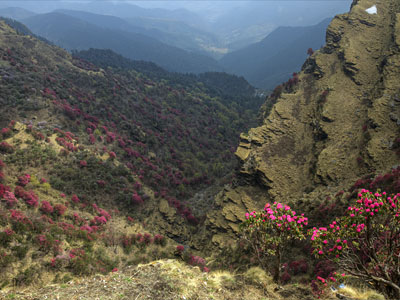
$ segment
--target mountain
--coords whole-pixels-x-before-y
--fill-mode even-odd
[[[208,71],[220,71],[221,68],[216,61],[209,57],[191,52],[167,45],[147,36],[140,34],[120,30],[103,28],[64,14],[58,13],[48,13],[34,16],[23,20],[24,24],[28,26],[34,33],[44,37],[62,47],[71,50],[75,49],[82,50],[91,48],[110,49],[126,57],[138,60],[145,60],[154,62],[163,67],[169,70],[179,72],[191,72],[196,73]]]
[[[35,13],[22,8],[16,7],[9,7],[5,8],[1,8],[0,11],[0,16],[17,20],[21,20],[26,18],[31,17],[35,15]]]
[[[123,18],[142,17],[158,19],[175,20],[197,27],[204,27],[204,21],[202,17],[192,11],[182,8],[169,9],[157,8],[146,8],[126,2],[98,1],[54,1],[29,1],[24,0],[16,1],[11,1],[5,0],[0,2],[0,8],[15,7],[19,7],[37,13],[47,13],[58,9],[75,10],[79,10],[104,15],[108,15]]]
[[[249,45],[260,41],[271,32],[278,27],[283,26],[299,27],[300,26],[310,26],[326,18],[330,18],[336,14],[340,13],[347,12],[352,1],[350,0],[342,1],[292,1],[287,3],[280,1],[258,1],[232,2],[235,4],[227,5],[223,13],[211,23],[211,31],[216,33],[222,40],[225,46],[231,51],[238,50]]]
[[[204,26],[205,20],[197,14],[193,12],[183,8],[174,9],[150,8],[144,8],[136,5],[125,3],[116,3],[100,1],[94,1],[92,2],[81,6],[83,10],[89,11],[95,13],[116,16],[122,18],[134,18],[139,17],[152,19],[167,20],[173,20],[187,24],[193,26],[200,28]]]
[[[69,10],[56,10],[56,12],[71,16],[100,27],[111,29],[137,33],[151,37],[160,41],[166,44],[186,50],[201,53],[207,53],[208,50],[207,45],[212,45],[216,44],[216,37],[210,34],[190,26],[182,22],[175,20],[149,18],[139,17],[123,19],[113,16],[95,14],[83,11]]]
[[[226,51],[221,42],[218,36],[213,33],[202,28],[198,28],[177,20],[170,20],[162,18],[151,18],[138,17],[134,18],[125,18],[128,22],[136,26],[140,26],[150,30],[162,31],[166,35],[163,37],[159,37],[160,40],[166,43],[188,50],[201,53],[205,53],[210,56],[219,58]]]
[[[314,26],[298,27],[279,27],[261,41],[236,51],[227,54],[223,57],[219,61],[222,66],[235,74],[243,76],[256,87],[267,89],[272,89],[277,85],[287,80],[293,72],[298,72],[307,56],[307,48],[318,49],[325,43],[325,33],[331,19],[327,19]]]

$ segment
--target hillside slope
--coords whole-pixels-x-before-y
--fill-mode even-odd
[[[133,69],[103,69],[86,61],[73,57],[66,51],[16,31],[0,20],[0,127],[0,263],[2,270],[0,281],[2,286],[40,284],[49,280],[64,282],[76,276],[105,273],[128,264],[135,264],[161,258],[172,258],[184,251],[186,261],[204,267],[206,262],[189,247],[204,219],[204,215],[213,205],[212,198],[202,202],[189,201],[200,191],[215,187],[229,181],[236,162],[233,153],[238,141],[238,133],[256,118],[254,111],[244,111],[239,104],[226,105],[228,100],[208,93],[201,82],[190,87],[168,85],[168,80],[154,81]],[[178,243],[185,244],[180,252],[175,249]]]
[[[387,173],[399,165],[400,107],[398,79],[400,75],[400,3],[394,0],[388,1],[355,0],[349,13],[336,16],[328,27],[326,45],[307,59],[298,78],[277,89],[268,101],[276,102],[271,111],[265,111],[262,125],[241,135],[241,144],[235,153],[241,162],[239,177],[235,184],[219,193],[216,211],[209,213],[206,223],[214,246],[228,245],[238,232],[238,225],[244,218],[244,213],[264,206],[267,201],[295,202],[297,207],[303,204],[307,211],[336,196],[346,202],[343,191],[352,191],[351,187],[357,180],[356,187],[375,188],[369,179],[377,175]],[[365,10],[376,4],[378,14],[370,14]],[[379,180],[392,180],[390,175]]]

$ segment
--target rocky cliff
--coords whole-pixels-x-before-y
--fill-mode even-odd
[[[380,174],[388,171],[399,163],[398,144],[400,121],[400,2],[396,0],[354,0],[349,13],[336,16],[328,27],[325,46],[310,56],[304,64],[296,85],[290,92],[282,93],[270,112],[264,112],[262,125],[242,135],[236,154],[240,161],[240,169],[237,182],[218,194],[216,210],[208,214],[206,223],[213,245],[224,246],[237,234],[238,227],[246,211],[263,207],[266,201],[314,201],[328,197],[348,188],[359,178],[369,174]]]

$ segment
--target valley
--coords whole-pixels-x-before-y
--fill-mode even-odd
[[[0,9],[7,18],[0,18],[0,218],[0,299],[258,299],[323,299],[382,300],[400,298],[398,261],[400,242],[400,90],[398,85],[400,57],[400,4],[395,0],[354,0],[348,13],[333,16],[319,23],[304,24],[299,20],[291,26],[277,26],[264,39],[250,42],[239,50],[221,41],[221,33],[209,34],[205,19],[184,9],[143,8],[122,4],[113,6],[113,14],[105,15],[109,4],[103,3],[91,12],[73,10],[69,3],[53,12],[30,12],[29,8]],[[221,58],[199,50],[196,37],[202,36],[201,43],[232,50]],[[243,8],[243,21],[249,22],[246,16],[252,7]],[[279,18],[283,22],[289,12],[283,11]]]

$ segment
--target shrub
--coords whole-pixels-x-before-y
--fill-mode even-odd
[[[153,242],[152,236],[148,233],[145,233],[143,236],[143,243],[147,245],[152,244],[150,243],[154,243]]]
[[[95,216],[93,220],[90,221],[91,225],[102,225],[107,223],[107,219],[103,216]]]
[[[12,134],[12,132],[10,128],[6,127],[1,129],[1,134],[4,139],[5,139],[11,136]]]
[[[14,192],[14,194],[18,197],[22,198],[29,206],[36,207],[39,205],[39,200],[37,195],[32,191],[28,191],[24,190],[21,186],[16,186]]]
[[[0,245],[4,247],[7,247],[9,245],[13,238],[13,235],[16,233],[12,230],[7,228],[2,232],[0,232]]]
[[[24,285],[29,285],[37,278],[40,273],[35,267],[31,267],[21,272],[13,279],[15,285],[19,286]]]
[[[23,175],[19,177],[18,176],[18,180],[17,184],[23,187],[24,187],[30,182],[31,176],[28,174],[24,174],[26,175]]]
[[[293,275],[296,275],[302,273],[307,273],[308,269],[308,265],[307,261],[303,260],[299,260],[301,261],[293,261],[290,263],[289,264],[289,268]]]
[[[77,195],[74,194],[73,196],[72,194],[71,201],[76,204],[80,202],[80,200]]]
[[[106,182],[103,180],[98,180],[97,183],[99,187],[104,188],[106,186]]]
[[[399,267],[400,247],[400,194],[390,197],[385,193],[374,193],[364,189],[358,195],[358,199],[354,205],[349,206],[346,214],[338,218],[326,227],[314,228],[310,233],[315,255],[331,261],[353,276],[368,280],[374,283],[376,287],[389,296],[398,299],[400,298],[400,271]]]
[[[142,198],[136,193],[135,192],[132,196],[132,203],[136,205],[142,205],[144,202]]]
[[[39,204],[38,197],[33,191],[29,191],[25,194],[24,199],[26,203],[27,204],[32,207],[37,207]]]
[[[108,151],[109,157],[111,160],[112,160],[116,158],[116,156],[115,152],[111,151],[109,153]]]
[[[41,204],[40,211],[43,213],[48,214],[52,214],[54,210],[53,206],[47,201],[42,201]]]
[[[167,241],[166,240],[164,236],[157,234],[154,237],[154,243],[158,245],[165,246]]]
[[[2,198],[8,190],[9,192],[10,190],[10,188],[9,187],[4,185],[0,183],[0,198]]]
[[[183,253],[185,249],[183,245],[177,245],[176,247],[176,251],[178,255],[182,255],[182,253]]]
[[[25,258],[27,253],[29,250],[29,246],[25,245],[18,245],[20,246],[16,246],[12,247],[13,254],[19,259],[21,260]]]
[[[308,219],[303,215],[297,216],[295,212],[287,205],[275,202],[271,206],[268,202],[265,206],[264,212],[257,213],[256,210],[250,213],[246,213],[246,221],[242,223],[240,227],[243,235],[244,239],[248,241],[251,246],[253,251],[262,267],[267,270],[265,263],[266,256],[275,256],[274,279],[277,283],[280,279],[281,260],[284,250],[288,248],[288,243],[294,240],[304,238],[303,227],[308,224]]]
[[[189,264],[191,264],[191,265],[200,267],[200,269],[202,269],[204,268],[206,263],[205,259],[199,256],[195,256],[191,255],[190,257]]]
[[[5,191],[3,197],[6,201],[6,204],[8,208],[11,208],[15,206],[18,202],[18,201],[13,192],[9,191]]]
[[[57,216],[61,216],[64,215],[67,209],[67,207],[65,205],[61,204],[58,204],[54,205],[54,211]]]
[[[291,280],[291,276],[287,271],[285,272],[281,275],[280,281],[282,284],[286,284]]]

